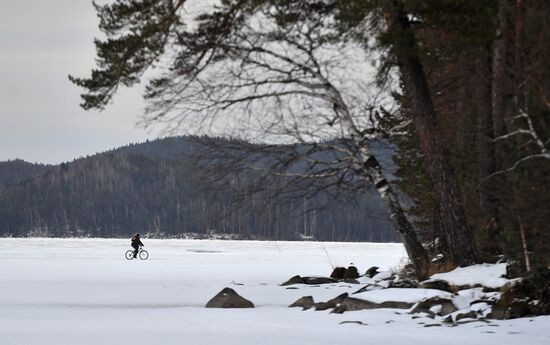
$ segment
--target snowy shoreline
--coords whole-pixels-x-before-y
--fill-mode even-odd
[[[459,327],[423,327],[431,321],[411,318],[404,310],[390,309],[365,310],[334,314],[324,311],[303,311],[287,306],[302,296],[311,295],[318,301],[328,300],[343,292],[353,293],[359,285],[339,283],[333,286],[301,286],[293,290],[279,285],[294,274],[329,275],[333,264],[346,266],[353,262],[362,274],[369,266],[378,266],[383,270],[400,267],[407,257],[402,245],[377,243],[162,240],[143,239],[151,255],[148,261],[125,260],[123,255],[129,244],[127,239],[0,239],[0,331],[2,345],[23,344],[121,344],[133,339],[131,335],[139,331],[139,340],[155,344],[269,344],[363,344],[365,340],[415,344],[515,344],[522,342],[545,345],[550,339],[547,316],[493,322],[496,326],[479,323],[466,324]],[[253,302],[257,308],[245,310],[204,309],[206,302],[226,285]],[[370,292],[373,299],[383,292]],[[357,323],[341,323],[347,321],[361,321]]]

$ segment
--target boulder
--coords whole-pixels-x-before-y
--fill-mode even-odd
[[[349,296],[348,293],[344,293],[326,302],[322,302],[318,303],[315,304],[315,310],[319,311],[324,310],[325,310],[337,307],[340,303]]]
[[[400,309],[409,309],[414,305],[413,303],[398,301],[386,301],[379,304],[379,308],[383,308]]]
[[[337,281],[338,280],[328,277],[302,277],[298,275],[292,277],[287,281],[281,284],[281,286],[286,286],[296,284],[302,284],[315,285],[332,283],[336,283]]]
[[[448,325],[454,326],[467,323],[484,320],[483,318],[479,319],[479,315],[476,311],[472,310],[468,310],[470,311],[466,311],[458,312],[454,314],[449,314],[442,322]],[[464,319],[473,319],[471,320],[467,320],[461,321],[459,320],[463,320]]]
[[[391,301],[386,301],[381,303],[377,303],[365,300],[350,297],[346,297],[336,306],[332,312],[337,314],[343,313],[347,311],[352,311],[368,309],[390,308],[395,309],[410,309],[413,305],[412,303]]]
[[[346,311],[352,311],[368,309],[374,309],[377,307],[377,303],[372,302],[356,298],[347,297],[337,306],[333,309],[332,313],[342,314]]]
[[[291,307],[302,307],[304,311],[305,310],[312,308],[314,305],[314,301],[312,296],[305,296],[303,297],[302,297],[290,305],[288,306]]]
[[[351,284],[360,284],[360,283],[357,279],[353,279],[347,278],[349,279],[344,279],[340,281],[346,283]]]
[[[417,303],[411,310],[409,313],[414,314],[423,312],[429,315],[436,314],[442,316],[450,314],[458,310],[450,299],[442,298],[437,296],[435,297],[429,298]],[[434,307],[439,307],[438,311],[433,313],[432,309]]]
[[[321,311],[333,308],[335,307],[326,302],[318,302],[317,304],[316,302],[314,306],[316,311]]]
[[[444,280],[440,280],[436,279],[437,280],[430,280],[422,282],[420,285],[422,288],[431,289],[435,289],[444,291],[449,292],[454,292],[451,286],[448,282]]]
[[[349,266],[345,271],[343,275],[343,279],[352,279],[359,278],[359,274],[357,268],[354,266]]]
[[[476,319],[478,318],[478,313],[472,310],[469,310],[471,311],[458,313],[455,316],[454,320],[457,321],[467,318]]]
[[[335,306],[341,303],[347,298],[349,297],[349,294],[347,293],[343,293],[332,299],[326,302],[328,303],[334,306]]]
[[[290,279],[280,285],[285,286],[296,284],[305,284],[305,282],[303,278],[301,276],[297,275],[290,278]]]
[[[344,273],[346,272],[346,268],[344,267],[335,267],[333,271],[330,276],[331,278],[339,280],[344,278]]]
[[[500,290],[500,288],[494,288],[486,287],[482,287],[482,291],[486,293],[493,292],[499,292]],[[457,289],[459,290],[463,290],[471,288],[470,286],[465,287],[463,286],[462,286]],[[476,287],[480,287],[478,286],[473,286]],[[478,283],[477,285],[479,285]]]
[[[390,288],[418,288],[419,286],[418,282],[414,280],[404,279],[402,280],[398,280],[390,281],[389,285],[387,286]]]
[[[313,285],[326,284],[339,282],[337,280],[329,277],[303,277],[304,282],[309,285]]]
[[[207,303],[205,307],[208,308],[254,308],[254,304],[250,301],[244,298],[232,289],[227,287],[222,290]]]
[[[365,275],[370,278],[374,277],[375,275],[379,273],[378,269],[380,268],[376,266],[372,266],[366,271]]]

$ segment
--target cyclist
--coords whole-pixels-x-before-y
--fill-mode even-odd
[[[141,242],[140,235],[138,232],[137,234],[132,237],[131,241],[131,245],[134,249],[134,256],[132,257],[136,258],[138,253],[139,249],[140,246],[144,246],[145,245]]]

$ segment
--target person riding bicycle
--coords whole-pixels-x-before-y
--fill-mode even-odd
[[[132,257],[136,258],[139,251],[139,247],[144,245],[141,241],[139,232],[131,238],[131,245],[134,249],[134,256]]]

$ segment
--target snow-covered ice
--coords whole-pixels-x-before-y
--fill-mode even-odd
[[[325,276],[331,274],[331,263],[346,266],[352,262],[363,272],[371,266],[378,266],[383,270],[394,269],[403,263],[405,253],[401,244],[290,242],[164,240],[143,240],[151,258],[146,261],[123,259],[130,240],[94,239],[0,239],[0,345],[124,344],[137,342],[157,345],[188,344],[244,345],[249,344],[359,344],[385,342],[409,344],[515,344],[519,343],[550,344],[549,316],[494,322],[496,327],[477,322],[456,327],[422,327],[434,321],[426,318],[414,319],[403,310],[387,309],[355,311],[342,314],[331,314],[327,311],[305,311],[287,306],[303,295],[312,295],[316,301],[325,301],[344,292],[353,292],[361,286],[343,283],[287,289],[278,285],[295,274]],[[255,304],[257,308],[244,310],[204,309],[205,303],[225,286],[231,287]],[[398,295],[402,298],[419,299],[424,292],[389,289],[365,292],[378,300]],[[367,325],[339,324],[343,321],[361,321]]]

